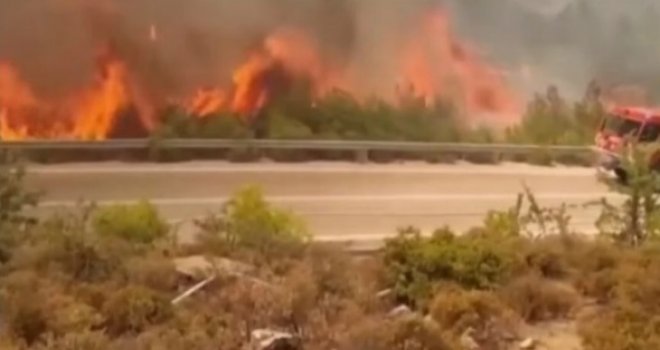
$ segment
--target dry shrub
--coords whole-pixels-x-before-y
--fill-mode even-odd
[[[122,257],[129,255],[124,246],[120,251],[109,241],[100,239],[93,234],[73,228],[68,224],[55,221],[35,227],[30,240],[25,242],[14,251],[13,258],[8,265],[14,269],[31,269],[48,275],[57,274],[65,274],[81,282],[96,282],[110,278],[112,274],[121,273],[120,264]]]
[[[355,272],[354,268],[354,264],[350,256],[346,253],[326,247],[314,246],[309,249],[300,265],[307,266],[311,268],[309,277],[313,279],[315,284],[317,285],[321,293],[334,294],[348,297],[353,295],[356,281],[353,277],[358,277],[353,275],[349,276],[348,272]]]
[[[6,322],[7,331],[11,337],[20,342],[31,344],[38,340],[41,336],[48,332],[48,310],[44,303],[54,295],[58,295],[63,292],[48,281],[42,279],[34,272],[27,270],[10,274],[3,279],[3,285],[0,285],[0,310],[2,310],[2,315],[3,323]]]
[[[381,318],[373,317],[353,326],[352,328],[341,341],[338,349],[345,350],[448,350],[460,348],[451,339],[451,337],[445,334],[432,323],[423,320],[418,318],[396,319]]]
[[[636,253],[622,262],[613,275],[617,282],[612,289],[608,303],[604,306],[604,310],[593,317],[582,320],[580,324],[580,330],[587,350],[650,349],[660,349],[660,282],[656,277],[660,272],[660,263],[657,257],[646,255],[648,251],[645,249],[630,251]]]
[[[72,291],[77,299],[91,306],[97,310],[101,310],[108,299],[117,290],[121,288],[121,286],[115,282],[107,282],[103,283],[79,283],[73,291]]]
[[[1,326],[0,329],[0,350],[15,350],[20,349],[19,345],[13,340],[6,330],[3,330]]]
[[[9,334],[21,342],[31,344],[38,340],[41,336],[47,332],[47,318],[45,312],[41,306],[35,303],[24,300],[14,300],[11,302],[16,302],[10,309],[6,311],[6,318],[9,325]]]
[[[494,293],[482,291],[466,291],[454,286],[444,286],[435,296],[431,305],[431,315],[438,323],[441,328],[450,331],[454,337],[458,337],[470,328],[474,332],[475,338],[482,344],[489,344],[498,350],[506,346],[508,335],[515,334],[519,324],[519,320],[513,311],[497,298]]]
[[[162,295],[145,287],[128,285],[128,286],[116,291],[107,299],[102,308],[102,313],[105,320],[105,327],[110,335],[121,335],[127,333],[139,333],[151,326],[159,324],[169,319],[172,315],[173,310],[169,300]]]
[[[291,300],[289,295],[275,285],[268,282],[256,281],[244,278],[240,278],[234,281],[221,281],[219,289],[207,292],[204,298],[194,298],[187,302],[189,309],[207,315],[208,310],[212,310],[212,320],[217,315],[226,315],[226,319],[223,320],[224,324],[241,337],[245,339],[249,339],[250,332],[255,329],[272,327],[283,328],[290,325],[291,317]]]
[[[212,331],[206,331],[207,328],[201,329],[196,329],[192,327],[187,327],[183,330],[161,327],[161,328],[140,334],[137,338],[127,339],[117,342],[117,349],[126,350],[158,349],[167,350],[191,349],[200,350],[213,350],[217,349],[230,350],[238,350],[245,349],[240,346],[245,342],[235,338],[222,327]]]
[[[358,259],[346,252],[335,247],[311,246],[307,251],[304,258],[296,264],[288,276],[296,276],[295,268],[309,267],[309,277],[317,287],[320,297],[329,295],[343,299],[349,299],[354,300],[366,308],[375,309],[382,305],[374,295],[387,286],[385,282],[385,270],[380,260],[376,258]]]
[[[561,238],[556,236],[550,236],[541,238],[528,244],[525,254],[525,259],[526,267],[540,274],[544,277],[556,279],[564,278],[570,275],[572,269],[567,258],[570,253],[568,251],[570,248],[568,243]]]
[[[605,302],[609,300],[614,289],[618,283],[616,275],[620,266],[627,258],[625,253],[620,249],[610,243],[598,241],[584,244],[578,252],[571,257],[571,262],[576,270],[574,284],[579,291],[587,296],[595,298],[601,302]]]
[[[124,264],[129,282],[145,286],[152,289],[163,291],[169,291],[173,290],[177,287],[178,277],[173,261],[159,254],[152,254],[142,257],[137,257],[126,260]]]
[[[657,315],[653,315],[639,308],[631,308],[627,309],[612,310],[602,313],[581,321],[579,329],[583,342],[584,350],[615,350],[628,349],[635,350],[660,349],[660,317]]]
[[[530,322],[558,319],[568,317],[571,312],[577,304],[579,300],[579,296],[575,290],[569,285],[565,283],[549,280],[534,274],[529,274],[515,279],[502,288],[502,294],[507,303],[524,319]]]
[[[85,332],[97,328],[101,325],[102,319],[101,315],[91,306],[76,299],[72,296],[64,294],[57,294],[52,296],[45,301],[48,328],[49,332],[57,336],[62,336],[71,333]]]
[[[356,324],[362,322],[368,317],[361,305],[352,300],[342,299],[336,297],[328,296],[320,300],[313,309],[308,310],[306,321],[302,326],[300,330],[303,335],[303,340],[305,348],[314,349],[336,349],[341,340],[344,336],[352,331]]]
[[[35,350],[108,350],[119,349],[112,346],[112,341],[104,334],[100,332],[94,332],[86,331],[84,332],[76,332],[68,333],[60,337],[56,337],[52,335],[48,335],[44,340],[32,347]]]
[[[335,349],[339,341],[340,336],[349,332],[354,324],[365,318],[366,312],[374,305],[375,290],[365,287],[360,289],[362,279],[355,263],[343,253],[322,249],[312,249],[304,260],[295,265],[279,285],[288,303],[290,322],[289,328],[295,329],[302,335],[305,346],[315,349]]]
[[[245,342],[251,331],[260,328],[268,328],[292,332],[300,335],[306,347],[316,349],[335,349],[340,337],[350,331],[354,324],[364,318],[366,306],[355,300],[357,292],[354,288],[355,282],[348,275],[353,265],[351,261],[341,262],[343,253],[320,252],[316,257],[308,256],[291,267],[284,276],[270,274],[266,271],[260,271],[261,279],[244,278],[226,279],[217,284],[218,289],[209,291],[204,298],[196,298],[191,302],[186,303],[190,311],[204,316],[194,318],[200,323],[199,328],[206,329],[205,324],[215,324],[214,329],[226,329],[228,333],[236,335]],[[327,262],[322,256],[328,256]],[[212,315],[206,310],[212,310]]]

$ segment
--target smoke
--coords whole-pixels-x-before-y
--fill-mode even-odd
[[[283,27],[301,28],[315,40],[324,59],[351,72],[351,83],[371,94],[385,95],[393,92],[400,77],[394,67],[405,42],[411,38],[413,27],[418,26],[428,8],[441,5],[439,0],[246,0],[190,0],[183,2],[179,0],[5,0],[0,3],[0,60],[6,60],[17,66],[23,78],[41,95],[55,98],[84,85],[94,71],[96,56],[101,46],[108,46],[125,62],[151,99],[157,100],[182,93],[200,85],[210,85],[230,81],[232,71],[245,57],[246,51],[260,44],[268,33]]]
[[[525,92],[538,91],[551,84],[556,85],[569,97],[580,97],[589,82],[596,79],[606,85],[639,85],[650,90],[660,86],[660,51],[653,36],[660,28],[660,4],[653,0],[405,0],[73,0],[3,0],[0,4],[0,62],[9,61],[41,98],[56,99],[87,86],[96,72],[99,50],[109,49],[125,63],[130,74],[133,93],[157,106],[172,98],[187,95],[201,86],[214,86],[231,83],[233,71],[246,59],[246,52],[263,45],[264,38],[274,31],[289,27],[301,29],[313,40],[326,64],[340,67],[355,90],[384,97],[391,96],[403,78],[400,68],[401,52],[418,34],[420,24],[430,9],[442,6],[450,9],[452,21],[461,37],[468,39],[485,59],[507,73],[508,79]],[[436,78],[448,64],[440,55],[431,68],[421,73]],[[419,37],[413,44],[422,46],[424,40],[447,40],[439,35],[438,39]]]
[[[507,67],[511,77],[526,92],[538,91],[551,84],[558,86],[566,96],[580,98],[587,84],[594,79],[606,89],[622,85],[638,86],[648,91],[654,102],[660,101],[660,49],[654,36],[660,32],[660,3],[654,0],[470,0],[450,0],[449,3],[459,31],[480,44],[486,54],[493,60]]]
[[[108,46],[126,62],[148,91],[158,97],[177,93],[200,84],[211,84],[230,79],[231,70],[244,58],[246,50],[259,43],[268,32],[285,25],[304,27],[323,43],[323,49],[334,58],[348,60],[355,37],[355,12],[346,1],[296,0],[273,1],[267,0],[192,0],[183,2],[171,0],[102,0],[96,1],[74,0],[5,0],[0,3],[0,60],[8,61],[18,68],[23,78],[42,95],[54,97],[83,86],[94,72],[96,55],[101,46]],[[157,40],[150,41],[149,34],[153,27],[157,33]]]

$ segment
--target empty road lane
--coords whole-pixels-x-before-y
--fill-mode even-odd
[[[412,163],[381,165],[363,165],[335,163],[277,164],[240,164],[194,162],[167,165],[153,164],[80,164],[30,167],[28,184],[46,192],[41,212],[46,213],[73,205],[80,199],[96,201],[102,204],[129,202],[141,199],[149,199],[158,206],[166,218],[174,222],[185,222],[217,209],[233,193],[242,187],[250,185],[260,186],[271,201],[291,209],[303,216],[317,235],[323,238],[379,237],[393,233],[397,227],[412,225],[427,229],[448,225],[461,230],[477,224],[488,210],[509,208],[526,183],[543,203],[550,206],[565,203],[573,205],[574,224],[577,229],[591,229],[597,213],[596,209],[582,208],[581,204],[607,196],[619,200],[595,179],[595,170],[587,168],[549,168],[515,164],[492,166],[463,164],[455,165],[433,165]]]

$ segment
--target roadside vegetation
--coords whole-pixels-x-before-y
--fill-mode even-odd
[[[477,163],[496,163],[504,161],[524,162],[540,165],[564,164],[571,165],[589,165],[594,162],[588,154],[553,155],[542,147],[556,145],[591,145],[604,111],[596,93],[590,90],[581,101],[572,102],[561,96],[556,88],[549,88],[545,93],[537,94],[529,103],[520,122],[507,127],[476,124],[448,101],[439,100],[430,106],[415,96],[401,97],[400,103],[395,105],[378,100],[358,102],[353,96],[337,91],[320,100],[313,100],[305,88],[298,88],[280,96],[258,114],[247,117],[224,112],[193,117],[184,110],[175,107],[162,111],[162,124],[148,136],[150,143],[149,150],[119,150],[93,151],[50,150],[43,152],[25,150],[24,156],[35,162],[55,163],[71,161],[106,160],[173,162],[191,160],[223,160],[241,162],[269,159],[274,161],[301,162],[315,160],[342,161],[367,160],[378,163],[402,160],[418,160],[436,163],[450,163],[462,160]],[[303,140],[440,142],[492,144],[498,143],[531,144],[542,146],[533,154],[495,154],[489,151],[465,155],[457,152],[372,151],[360,153],[350,150],[315,151],[292,149],[269,150],[241,149],[228,150],[208,149],[169,149],[163,146],[164,141],[175,138],[192,139],[222,139],[245,140],[260,139]]]
[[[536,94],[529,103],[520,124],[503,131],[477,125],[469,125],[465,121],[475,117],[466,115],[450,102],[440,99],[429,106],[423,99],[413,96],[401,96],[398,104],[394,105],[375,99],[360,103],[350,95],[337,91],[319,100],[312,99],[308,89],[303,86],[278,97],[271,105],[250,120],[226,113],[218,113],[200,116],[190,116],[184,110],[172,109],[164,112],[164,124],[155,133],[155,138],[230,138],[234,139],[251,138],[294,139],[415,141],[422,142],[476,142],[481,143],[502,142],[525,143],[545,145],[564,144],[590,144],[593,140],[594,132],[602,112],[596,92],[589,90],[581,101],[571,102],[561,96],[557,88],[551,87],[544,93]]]
[[[546,208],[525,188],[510,210],[489,213],[482,224],[465,233],[442,227],[431,233],[403,227],[397,236],[387,241],[381,252],[367,256],[353,256],[335,246],[312,243],[312,234],[298,216],[269,204],[257,188],[245,188],[221,208],[195,223],[196,240],[185,239],[147,201],[131,205],[100,207],[90,204],[45,218],[32,218],[30,208],[39,198],[23,186],[21,167],[4,157],[0,169],[0,349],[84,350],[117,349],[238,349],[383,349],[471,350],[476,349],[569,349],[565,339],[562,348],[553,344],[559,334],[575,335],[578,349],[597,350],[660,349],[660,328],[658,324],[660,283],[655,277],[660,271],[660,203],[651,184],[655,179],[640,155],[631,158],[630,187],[620,190],[627,196],[624,204],[596,203],[603,213],[597,224],[602,234],[589,238],[571,230],[566,208]],[[560,324],[563,332],[542,332]]]

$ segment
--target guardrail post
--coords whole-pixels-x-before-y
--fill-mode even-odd
[[[364,164],[369,163],[369,150],[367,149],[360,149],[356,150],[356,161],[361,164]]]
[[[493,160],[495,164],[501,164],[504,159],[504,154],[501,152],[495,152],[494,157],[493,155]]]

